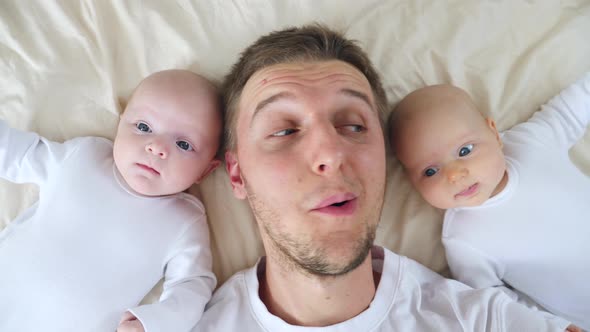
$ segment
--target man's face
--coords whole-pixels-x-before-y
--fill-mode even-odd
[[[256,72],[245,85],[238,106],[239,112],[236,125],[237,149],[226,154],[227,166],[235,195],[239,198],[247,198],[257,219],[267,254],[312,274],[327,275],[343,274],[353,269],[365,260],[373,241],[383,202],[385,178],[385,153],[383,133],[371,88],[364,75],[355,68],[341,61],[320,62],[273,65]]]

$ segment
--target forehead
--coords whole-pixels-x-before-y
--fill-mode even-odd
[[[266,67],[254,73],[248,81],[246,86],[251,85],[258,86],[265,85],[265,83],[281,83],[291,81],[297,81],[301,80],[300,83],[313,85],[315,83],[321,84],[324,80],[349,80],[361,84],[365,82],[368,83],[364,75],[355,67],[345,62],[337,60],[332,60],[328,61],[316,61],[306,62],[284,63],[274,65]]]
[[[399,111],[398,119],[395,127],[398,131],[410,134],[420,130],[436,134],[440,131],[447,132],[452,132],[451,126],[456,129],[464,127],[476,127],[484,124],[484,119],[470,99],[458,95],[437,97],[425,94],[414,96],[407,101],[403,101]]]
[[[395,148],[398,159],[403,163],[406,168],[422,167],[424,163],[431,162],[441,156],[452,152],[461,145],[478,138],[481,132],[482,128],[462,115],[467,114],[462,112],[430,112],[416,110],[416,112],[408,114],[402,119],[396,128],[397,132],[391,134],[394,139],[393,144]]]
[[[221,123],[216,105],[210,102],[199,103],[196,99],[192,100],[181,95],[168,93],[161,93],[143,90],[143,93],[134,96],[130,101],[122,115],[130,121],[147,121],[155,129],[168,131],[192,137],[215,137],[221,129]]]
[[[253,74],[244,87],[239,104],[240,110],[247,110],[254,104],[270,96],[284,92],[290,92],[293,97],[302,99],[310,96],[309,92],[321,90],[325,92],[338,91],[344,88],[364,93],[369,97],[370,105],[374,105],[372,90],[366,78],[358,69],[342,61],[333,60],[331,61],[288,63],[274,65],[264,68]]]
[[[212,94],[200,89],[191,89],[187,86],[181,86],[169,84],[146,84],[138,87],[132,96],[129,105],[147,105],[157,109],[168,110],[171,112],[195,112],[201,109],[208,110],[212,110],[216,108],[216,99]]]

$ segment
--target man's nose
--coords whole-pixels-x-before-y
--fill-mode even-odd
[[[306,148],[310,154],[312,171],[319,175],[329,175],[339,171],[345,158],[345,154],[341,138],[337,131],[334,127],[331,126],[319,129],[314,135],[310,135],[310,141]]]
[[[156,141],[152,141],[145,146],[145,151],[147,152],[155,155],[162,159],[166,159],[168,155],[168,152],[166,146],[162,142]]]
[[[469,175],[469,172],[467,168],[463,165],[459,163],[451,163],[453,164],[447,166],[445,172],[446,175],[449,182],[454,183],[455,183],[461,180]]]

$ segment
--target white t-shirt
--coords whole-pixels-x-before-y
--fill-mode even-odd
[[[373,300],[367,309],[353,318],[334,325],[323,327],[304,327],[291,325],[270,313],[258,295],[259,285],[258,276],[266,271],[264,257],[252,268],[238,273],[231,278],[215,293],[198,325],[192,332],[222,331],[309,332],[313,331],[332,332],[355,331],[387,332],[396,331],[435,331],[439,332],[476,331],[500,332],[505,331],[564,331],[563,327],[548,319],[537,311],[531,310],[509,298],[505,293],[492,288],[480,290],[474,290],[454,280],[446,279],[407,257],[400,256],[384,248],[374,247],[371,253],[372,257],[373,269],[382,275]]]
[[[590,73],[563,91],[551,100],[527,122],[520,124],[502,134],[507,165],[508,181],[504,190],[480,206],[475,207],[448,209],[445,214],[442,238],[453,277],[473,287],[480,288],[508,284],[554,314],[567,318],[580,327],[590,331],[590,179],[572,164],[567,152],[584,134],[590,121]]]
[[[147,332],[189,331],[200,317],[216,283],[211,267],[208,229],[203,206],[195,197],[184,193],[159,197],[146,197],[133,192],[122,179],[114,166],[111,141],[95,137],[77,138],[61,144],[48,141],[35,134],[12,129],[0,120],[0,177],[18,183],[34,183],[40,186],[39,200],[0,232],[0,331],[39,332],[95,331],[99,332],[114,331],[123,313],[129,309],[141,320]],[[158,303],[136,306],[163,276],[165,288]]]

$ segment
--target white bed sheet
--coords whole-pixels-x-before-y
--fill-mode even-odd
[[[276,29],[318,21],[342,31],[362,45],[382,75],[391,106],[406,94],[427,84],[452,83],[468,90],[484,114],[493,116],[502,130],[528,118],[541,104],[590,69],[590,1],[362,1],[350,0],[202,1],[139,1],[25,1],[9,0],[0,2],[0,117],[15,127],[38,132],[51,139],[60,141],[79,136],[93,135],[113,138],[120,113],[133,88],[142,78],[155,71],[171,68],[188,68],[218,83],[242,50],[259,36]],[[446,264],[440,238],[442,211],[429,207],[409,185],[396,161],[389,157],[386,200],[376,242],[415,259],[437,271],[445,272]],[[233,198],[225,171],[220,168],[199,187],[190,190],[201,197],[207,208],[214,256],[214,271],[222,282],[235,272],[252,264],[263,251],[254,221],[246,203]],[[31,185],[16,185],[0,179],[0,229],[37,199],[37,188]],[[570,154],[575,163],[590,177],[590,133],[572,149]],[[151,301],[158,295],[156,289],[146,300]]]

